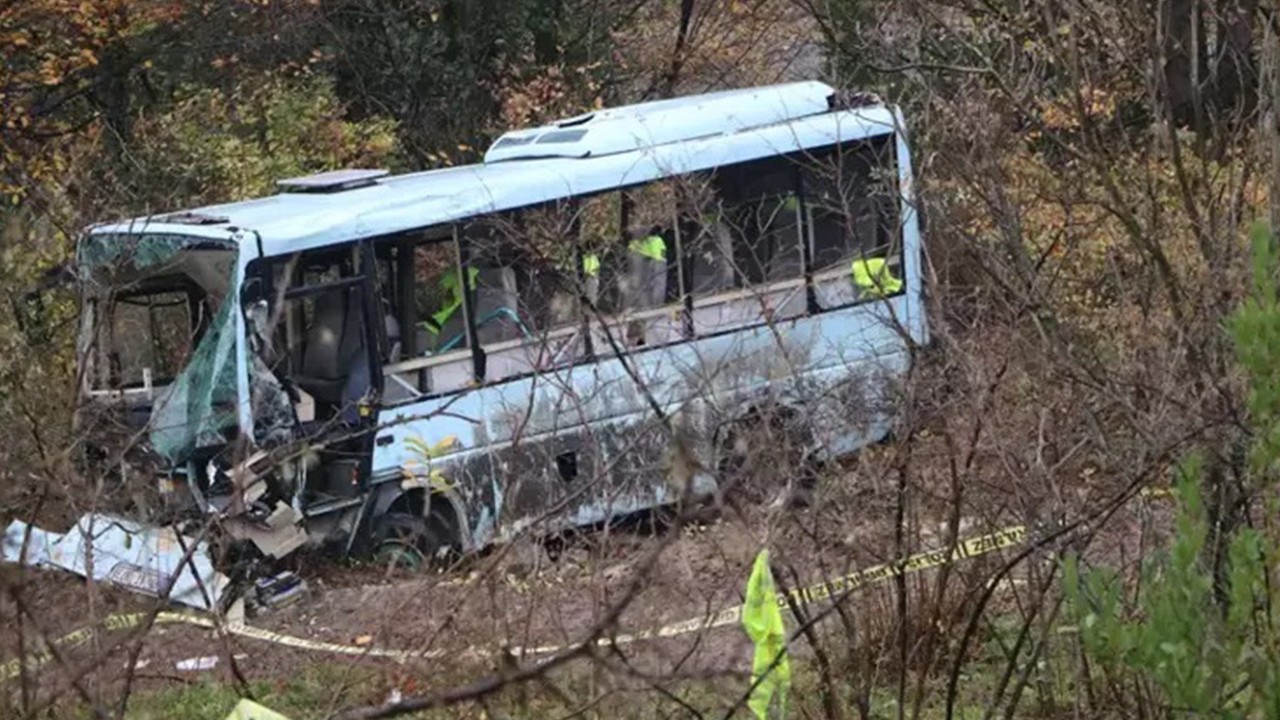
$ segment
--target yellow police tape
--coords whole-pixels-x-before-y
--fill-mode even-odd
[[[939,549],[911,555],[901,560],[878,565],[837,578],[777,595],[777,603],[788,610],[791,604],[811,604],[837,597],[863,586],[880,583],[898,576],[917,572],[959,560],[972,558],[1019,544],[1027,538],[1025,526],[1013,526],[994,533],[967,539],[948,549]],[[474,647],[459,652],[441,649],[425,650],[399,650],[326,642],[288,635],[241,623],[220,622],[212,616],[181,612],[164,611],[155,615],[154,624],[182,623],[291,648],[344,655],[393,660],[399,662],[454,657],[489,658],[496,652]],[[741,620],[744,605],[738,604],[708,616],[697,617],[634,633],[617,635],[597,640],[600,646],[619,646],[650,639],[674,637],[736,624]],[[137,627],[145,622],[147,613],[109,615],[101,624],[102,631],[117,631]],[[52,645],[61,652],[86,643],[99,632],[99,627],[89,626],[72,632],[54,641]],[[563,645],[506,648],[505,652],[517,656],[553,654],[564,649]],[[25,664],[28,671],[36,669],[53,659],[53,652],[47,647],[28,655]],[[22,672],[24,663],[16,658],[0,666],[0,682],[14,678]]]

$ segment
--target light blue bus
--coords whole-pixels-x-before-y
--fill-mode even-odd
[[[805,420],[806,441],[821,458],[848,454],[888,433],[892,386],[908,369],[910,347],[928,334],[921,299],[921,241],[913,199],[910,155],[900,114],[871,96],[845,95],[819,82],[801,82],[604,109],[499,137],[479,164],[397,176],[374,170],[343,170],[283,181],[274,196],[91,227],[79,243],[76,264],[81,291],[82,426],[99,467],[128,484],[163,489],[166,504],[182,513],[220,516],[229,533],[274,556],[326,541],[347,552],[379,547],[469,551],[527,532],[550,533],[718,492],[729,430],[766,409],[782,409]]]

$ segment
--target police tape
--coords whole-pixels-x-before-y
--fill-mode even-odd
[[[881,583],[897,577],[984,555],[1022,543],[1027,537],[1026,526],[1013,526],[996,532],[964,540],[952,547],[917,553],[895,561],[874,566],[836,578],[778,594],[777,603],[786,611],[792,604],[809,605],[840,597],[862,587]],[[442,649],[420,650],[401,650],[323,641],[289,635],[242,623],[218,622],[213,616],[164,611],[155,615],[154,624],[185,624],[295,649],[367,658],[386,659],[398,662],[464,657],[486,659],[499,653],[473,646],[459,652]],[[665,639],[737,624],[741,620],[744,604],[738,604],[710,615],[691,618],[652,629],[602,638],[596,642],[601,646],[621,646],[652,639]],[[59,651],[71,650],[91,640],[101,631],[114,632],[138,627],[146,621],[147,612],[110,615],[100,625],[81,628],[54,641],[51,646]],[[0,666],[0,682],[12,679],[26,670],[32,672],[55,658],[54,650],[47,646],[27,655],[25,662],[17,658]],[[524,647],[508,647],[503,652],[514,656],[549,655],[566,649],[565,644]]]
[[[1025,526],[1013,526],[990,534],[964,540],[952,548],[928,551],[912,555],[898,561],[878,565],[827,581],[779,594],[776,602],[785,610],[789,610],[792,603],[800,605],[816,604],[834,597],[838,598],[861,587],[881,583],[902,575],[914,573],[960,560],[973,558],[1022,543],[1028,534]],[[601,645],[622,645],[653,638],[667,638],[737,624],[741,619],[744,604],[737,604],[708,617],[691,619],[667,625],[657,629],[607,638],[600,641]]]

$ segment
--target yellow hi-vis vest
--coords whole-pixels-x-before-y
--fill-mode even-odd
[[[867,258],[863,259],[855,259],[852,264],[852,274],[854,283],[862,297],[884,297],[896,294],[901,291],[903,283],[892,275],[887,265],[885,258]]]
[[[629,245],[629,250],[642,256],[655,261],[662,262],[666,262],[666,244],[663,238],[659,235],[649,235],[649,236],[631,241]]]
[[[446,300],[442,308],[433,314],[428,322],[423,324],[431,334],[437,334],[451,318],[462,305],[462,290],[457,275],[456,269],[450,269],[439,279],[439,287],[443,290]],[[479,270],[473,267],[468,269],[469,287],[474,291]]]

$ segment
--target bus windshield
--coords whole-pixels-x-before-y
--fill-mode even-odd
[[[85,384],[91,398],[121,400],[136,409],[149,409],[152,447],[162,456],[176,461],[200,445],[218,441],[221,430],[234,423],[235,375],[234,293],[230,292],[236,253],[233,244],[191,237],[164,235],[93,235],[82,242],[77,263],[84,289],[81,359],[84,364]]]

